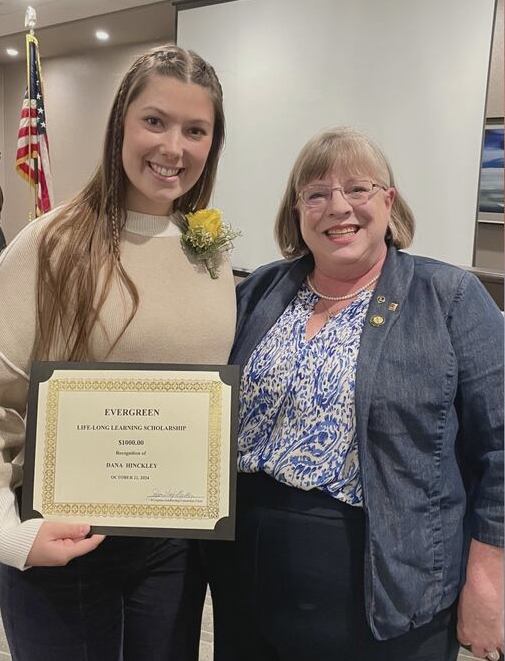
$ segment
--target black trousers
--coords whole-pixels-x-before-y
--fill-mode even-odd
[[[199,552],[195,542],[168,539],[108,537],[94,552],[70,562],[66,567],[32,568],[23,572],[0,564],[0,609],[13,661],[197,661],[200,624],[205,588],[200,575]]]
[[[392,640],[380,642],[374,639],[366,622],[363,593],[364,517],[361,509],[343,504],[317,490],[306,492],[282,485],[263,474],[239,476],[237,542],[204,542],[202,546],[213,596],[215,637],[215,661],[455,661],[459,652],[455,632],[455,606],[438,614],[430,623]]]

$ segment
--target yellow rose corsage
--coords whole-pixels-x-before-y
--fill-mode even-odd
[[[222,215],[220,210],[211,208],[199,210],[193,213],[189,213],[184,216],[186,226],[181,238],[183,247],[204,263],[210,275],[214,279],[218,277],[218,259],[220,255],[233,247],[232,240],[241,234],[233,231],[231,227],[222,222]]]

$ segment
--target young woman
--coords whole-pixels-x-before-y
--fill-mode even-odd
[[[163,539],[88,536],[89,526],[31,520],[20,523],[18,501],[22,483],[24,424],[30,366],[32,359],[171,363],[226,363],[232,343],[235,323],[235,294],[230,264],[223,259],[216,280],[181,248],[179,215],[204,208],[209,202],[224,134],[222,91],[214,69],[193,52],[170,45],[152,50],[139,58],[126,73],[114,101],[108,122],[102,163],[88,185],[70,202],[25,228],[2,255],[0,263],[0,297],[3,303],[0,328],[0,606],[13,661],[183,660],[197,657],[196,643],[190,638],[199,620],[198,608],[191,612],[191,548],[187,542]]]

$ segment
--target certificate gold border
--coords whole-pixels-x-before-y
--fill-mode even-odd
[[[101,517],[123,517],[187,519],[215,519],[219,517],[220,481],[222,383],[218,381],[201,380],[195,379],[177,380],[112,378],[102,379],[92,377],[88,378],[58,378],[50,381],[48,388],[45,435],[46,439],[44,450],[42,476],[42,515],[93,515]],[[206,506],[152,504],[148,505],[128,504],[55,502],[56,473],[56,458],[59,405],[59,396],[61,392],[76,392],[74,391],[145,392],[162,392],[209,393],[208,461],[207,478],[207,502]]]

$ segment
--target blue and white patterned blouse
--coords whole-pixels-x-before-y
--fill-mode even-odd
[[[372,292],[364,291],[349,305],[330,319],[310,341],[305,339],[306,325],[319,298],[304,284],[284,312],[251,354],[243,372],[241,388],[238,471],[250,473],[263,471],[279,481],[304,490],[317,488],[350,505],[362,505],[362,490],[355,427],[355,373],[361,333]]]

